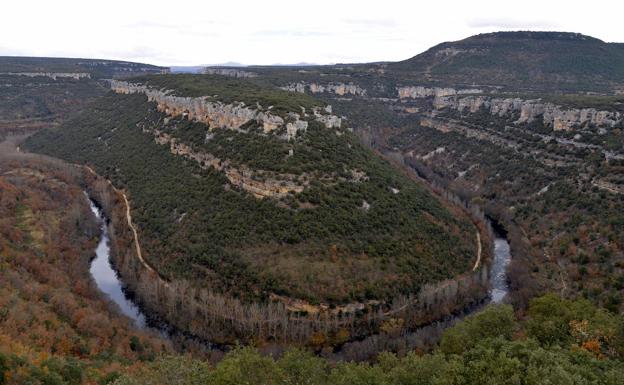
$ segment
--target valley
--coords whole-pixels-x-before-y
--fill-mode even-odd
[[[558,32],[498,32],[441,44],[406,61],[318,66],[206,67],[202,74],[170,74],[167,68],[128,62],[75,59],[0,57],[0,275],[0,385],[27,383],[90,384],[239,383],[375,383],[477,383],[486,376],[496,383],[541,383],[616,383],[624,371],[624,300],[624,98],[624,53],[619,45],[578,34]]]

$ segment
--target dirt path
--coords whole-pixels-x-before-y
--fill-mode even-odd
[[[482,253],[482,247],[480,233],[477,229],[476,235],[477,247],[477,260],[476,260],[473,268],[472,271],[476,271],[479,266],[480,266]]]
[[[107,182],[115,192],[119,193],[123,198],[126,210],[126,217],[127,223],[129,227],[133,233],[134,242],[137,255],[141,263],[151,272],[155,274],[158,274],[145,260],[142,255],[142,251],[138,237],[138,233],[133,223],[129,203],[126,194],[122,191],[114,187],[114,186],[110,180],[106,179]],[[99,177],[99,175],[90,167],[85,165],[84,167],[94,176]]]

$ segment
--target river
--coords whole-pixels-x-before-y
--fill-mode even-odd
[[[101,235],[100,240],[96,249],[96,256],[91,263],[90,272],[99,289],[109,297],[112,301],[118,305],[122,313],[132,319],[137,327],[142,328],[146,327],[146,318],[137,305],[130,300],[123,291],[123,285],[118,275],[111,265],[110,258],[110,249],[108,231],[105,219],[100,209],[89,199],[90,209],[100,223]]]
[[[496,235],[494,242],[494,258],[490,273],[490,295],[492,303],[501,303],[507,294],[509,290],[507,279],[507,268],[511,260],[510,246],[506,238],[500,235]]]
[[[101,237],[96,250],[96,256],[92,262],[90,271],[99,289],[118,305],[122,313],[134,321],[137,327],[145,329],[149,327],[146,316],[141,310],[123,290],[124,285],[110,263],[110,251],[108,231],[102,211],[89,199],[91,210],[101,224]],[[509,290],[507,282],[506,269],[511,260],[510,248],[503,231],[495,232],[494,249],[494,260],[491,267],[490,278],[490,303],[502,303]],[[447,318],[404,334],[401,338],[407,348],[415,348],[434,343],[438,340],[443,330],[451,326],[466,316],[482,310],[482,305],[467,310],[461,314],[453,316]],[[344,358],[344,351],[350,351],[349,356],[358,360],[365,360],[370,358],[361,350],[364,344],[379,343],[379,350],[392,350],[396,341],[379,341],[379,335],[373,335],[362,341],[349,342],[337,353],[331,358],[338,360]],[[164,337],[171,339],[175,335],[167,331],[168,327],[162,323],[155,329]],[[207,342],[203,342],[204,349],[210,349],[216,347]],[[358,357],[358,350],[362,352],[362,357]]]

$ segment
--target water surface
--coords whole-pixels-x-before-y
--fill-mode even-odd
[[[100,223],[101,235],[99,243],[96,249],[96,258],[91,262],[90,272],[99,289],[107,295],[112,301],[116,303],[124,314],[133,320],[137,327],[142,328],[146,327],[146,317],[140,310],[126,295],[123,290],[122,282],[111,265],[110,260],[110,251],[108,231],[104,218],[100,209],[90,200],[89,201],[91,210]]]

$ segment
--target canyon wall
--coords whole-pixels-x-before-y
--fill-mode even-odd
[[[303,93],[307,91],[314,94],[327,92],[328,93],[332,93],[341,96],[349,95],[360,96],[366,96],[366,90],[353,83],[332,83],[322,84],[314,82],[311,83],[299,82],[297,83],[290,83],[280,88],[287,91]]]
[[[590,125],[596,127],[612,128],[623,123],[624,117],[619,111],[600,111],[593,108],[566,108],[549,102],[545,102],[539,99],[527,100],[516,98],[493,98],[485,96],[467,96],[463,97],[447,96],[441,96],[434,99],[433,104],[435,109],[441,109],[448,108],[463,112],[475,113],[483,109],[493,115],[501,117],[516,117],[515,123],[529,123],[539,120],[547,127],[557,131],[562,130],[566,131]]]
[[[433,110],[453,109],[462,113],[476,113],[484,110],[495,116],[515,119],[514,123],[531,123],[535,121],[541,121],[543,125],[557,131],[562,130],[566,131],[587,126],[611,128],[624,124],[624,115],[617,111],[606,111],[593,108],[569,108],[539,99],[503,98],[498,98],[491,95],[473,95],[483,93],[478,89],[430,88],[421,86],[397,87],[399,99],[416,99],[433,97]]]
[[[284,139],[288,140],[296,136],[298,131],[307,129],[307,119],[314,119],[322,123],[328,128],[341,128],[342,119],[331,114],[331,108],[321,109],[314,109],[312,117],[305,112],[301,114],[292,112],[288,113],[288,123],[280,116],[271,113],[269,108],[265,111],[261,110],[262,106],[247,106],[243,103],[237,102],[226,104],[208,97],[186,97],[171,95],[171,91],[157,90],[141,84],[136,84],[123,81],[111,80],[111,87],[114,92],[125,94],[145,94],[150,102],[156,102],[159,111],[174,117],[181,116],[208,125],[210,129],[220,128],[237,130],[244,124],[255,120],[263,129],[266,134],[283,127],[287,129]]]
[[[215,68],[207,67],[202,70],[203,74],[215,75],[219,75],[232,77],[239,78],[248,78],[255,77],[258,75],[253,72],[236,69],[226,68]]]
[[[56,80],[59,78],[70,78],[75,80],[79,80],[84,78],[89,79],[92,77],[89,73],[64,73],[42,72],[6,72],[4,73],[0,73],[0,75],[16,76],[39,77],[47,77]]]
[[[404,86],[397,88],[398,95],[400,99],[413,98],[424,98],[434,96],[434,97],[449,96],[469,94],[479,94],[484,92],[480,89],[461,89],[433,87],[415,86]]]

